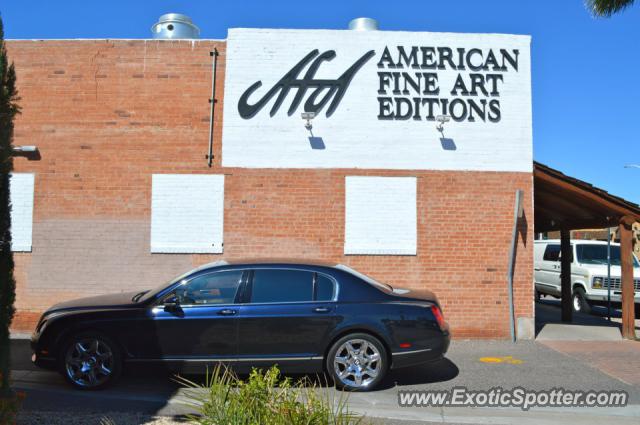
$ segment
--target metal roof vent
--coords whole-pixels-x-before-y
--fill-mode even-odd
[[[169,13],[161,16],[156,24],[151,27],[152,34],[154,39],[195,39],[199,38],[200,30],[192,21],[188,16],[176,13]]]
[[[375,31],[379,29],[378,21],[372,18],[360,17],[361,18],[356,18],[350,21],[349,26],[349,30],[362,31]]]

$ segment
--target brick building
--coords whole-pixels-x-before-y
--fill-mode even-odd
[[[533,260],[532,163],[529,37],[508,35],[294,30],[230,30],[228,40],[8,40],[9,58],[15,62],[22,113],[16,120],[14,145],[37,145],[39,158],[16,158],[12,187],[17,296],[14,332],[30,332],[42,311],[56,302],[71,298],[154,287],[199,264],[226,258],[289,257],[325,260],[346,264],[379,280],[403,287],[428,287],[438,294],[455,337],[507,337],[509,333],[507,274],[515,190],[524,190],[524,212],[515,264],[515,316],[526,324],[533,320],[532,265]],[[207,163],[213,51],[217,50],[212,165]],[[300,115],[303,110],[316,112],[309,131]],[[439,132],[435,119],[438,114],[452,116]],[[296,93],[302,93],[299,105],[294,108]],[[317,78],[308,70],[317,64]],[[277,97],[286,94],[278,110]]]

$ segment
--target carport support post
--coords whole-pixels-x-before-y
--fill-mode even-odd
[[[564,322],[572,322],[572,299],[571,276],[571,268],[572,254],[570,240],[570,230],[563,228],[560,233],[561,235],[561,298],[561,320]]]
[[[622,336],[626,339],[635,339],[635,322],[634,299],[634,284],[632,254],[633,253],[632,242],[632,230],[633,218],[623,217],[620,221],[619,225],[621,266],[621,271],[622,277],[621,281],[622,297]]]

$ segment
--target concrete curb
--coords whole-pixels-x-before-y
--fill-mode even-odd
[[[31,334],[29,333],[10,333],[10,339],[13,340],[30,340],[31,338]]]

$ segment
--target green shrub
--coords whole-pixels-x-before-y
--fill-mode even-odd
[[[319,388],[307,380],[300,380],[294,383],[288,378],[281,378],[278,368],[274,366],[266,372],[254,369],[246,381],[242,381],[232,372],[224,368],[216,367],[212,374],[207,373],[205,384],[198,384],[181,377],[175,379],[187,388],[184,393],[188,404],[199,413],[188,417],[192,422],[203,425],[343,425],[361,424],[363,418],[348,411],[346,400],[343,395],[337,400],[333,400],[328,391]]]

